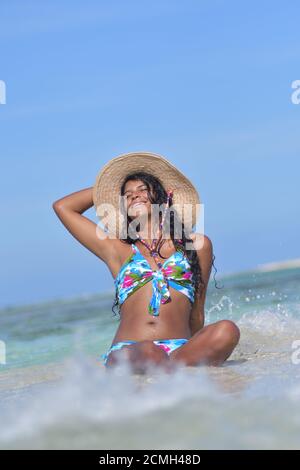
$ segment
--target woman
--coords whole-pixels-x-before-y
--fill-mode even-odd
[[[191,182],[176,168],[162,156],[146,152],[123,154],[113,159],[106,164],[98,175],[94,186],[71,194],[54,202],[53,207],[60,220],[75,238],[104,262],[113,276],[116,289],[115,306],[119,306],[120,324],[108,351],[103,357],[106,368],[117,364],[121,354],[126,354],[134,372],[144,372],[148,363],[159,364],[167,370],[173,370],[177,362],[193,367],[200,364],[220,365],[229,357],[239,340],[239,328],[230,320],[222,320],[204,327],[204,308],[206,292],[213,261],[213,249],[211,241],[207,236],[202,236],[202,242],[186,227],[194,227],[196,221],[199,196]],[[106,220],[106,230],[103,229],[81,214],[94,205],[102,221]],[[193,209],[185,213],[180,209],[189,204]],[[164,208],[154,215],[154,207]],[[178,226],[181,230],[178,238]]]

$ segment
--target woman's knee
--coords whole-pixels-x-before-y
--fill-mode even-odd
[[[230,320],[221,320],[215,324],[215,334],[217,337],[218,341],[229,343],[233,344],[234,346],[239,342],[240,336],[240,331],[238,327],[235,323]]]

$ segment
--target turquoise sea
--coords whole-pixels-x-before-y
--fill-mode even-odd
[[[118,324],[118,317],[112,315],[113,294],[86,296],[65,300],[0,309],[0,448],[5,449],[291,449],[300,448],[300,268],[288,268],[269,272],[251,271],[217,278],[222,289],[215,289],[212,279],[208,289],[206,307],[206,324],[222,319],[231,319],[236,321],[241,331],[240,343],[233,354],[222,367],[180,367],[172,374],[167,374],[158,368],[151,369],[146,376],[130,375],[128,365],[123,361],[116,369],[106,372],[100,357],[109,347]]]

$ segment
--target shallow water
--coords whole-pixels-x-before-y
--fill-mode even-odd
[[[273,449],[279,448],[295,449],[300,447],[300,354],[293,341],[300,340],[300,268],[263,273],[259,272],[242,273],[221,279],[218,284],[225,288],[216,290],[212,282],[208,290],[206,308],[206,324],[225,318],[236,321],[241,331],[240,343],[228,361],[221,367],[178,367],[174,374],[167,374],[158,368],[150,368],[146,376],[131,375],[124,360],[116,370],[105,371],[100,357],[108,348],[118,324],[118,317],[113,317],[111,310],[113,295],[89,297],[0,310],[0,339],[6,344],[6,364],[0,365],[0,448],[81,449]]]

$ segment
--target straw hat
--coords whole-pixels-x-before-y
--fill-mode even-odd
[[[184,221],[185,224],[192,224],[192,228],[196,225],[199,209],[200,199],[197,191],[191,182],[173,165],[166,159],[160,155],[148,152],[134,152],[120,155],[110,160],[101,170],[98,174],[93,189],[92,194],[95,210],[101,221],[101,218],[97,210],[101,204],[110,204],[114,207],[117,215],[119,212],[119,201],[121,186],[126,176],[130,173],[138,171],[145,171],[158,178],[166,190],[172,190],[173,194],[172,201],[175,206],[182,208],[184,204],[192,204],[192,212],[185,212]],[[177,212],[179,219],[182,220],[183,209]],[[119,225],[118,214],[116,224],[116,233],[118,235]],[[112,214],[108,214],[106,221],[111,219]],[[121,223],[123,224],[124,219],[121,215]]]

